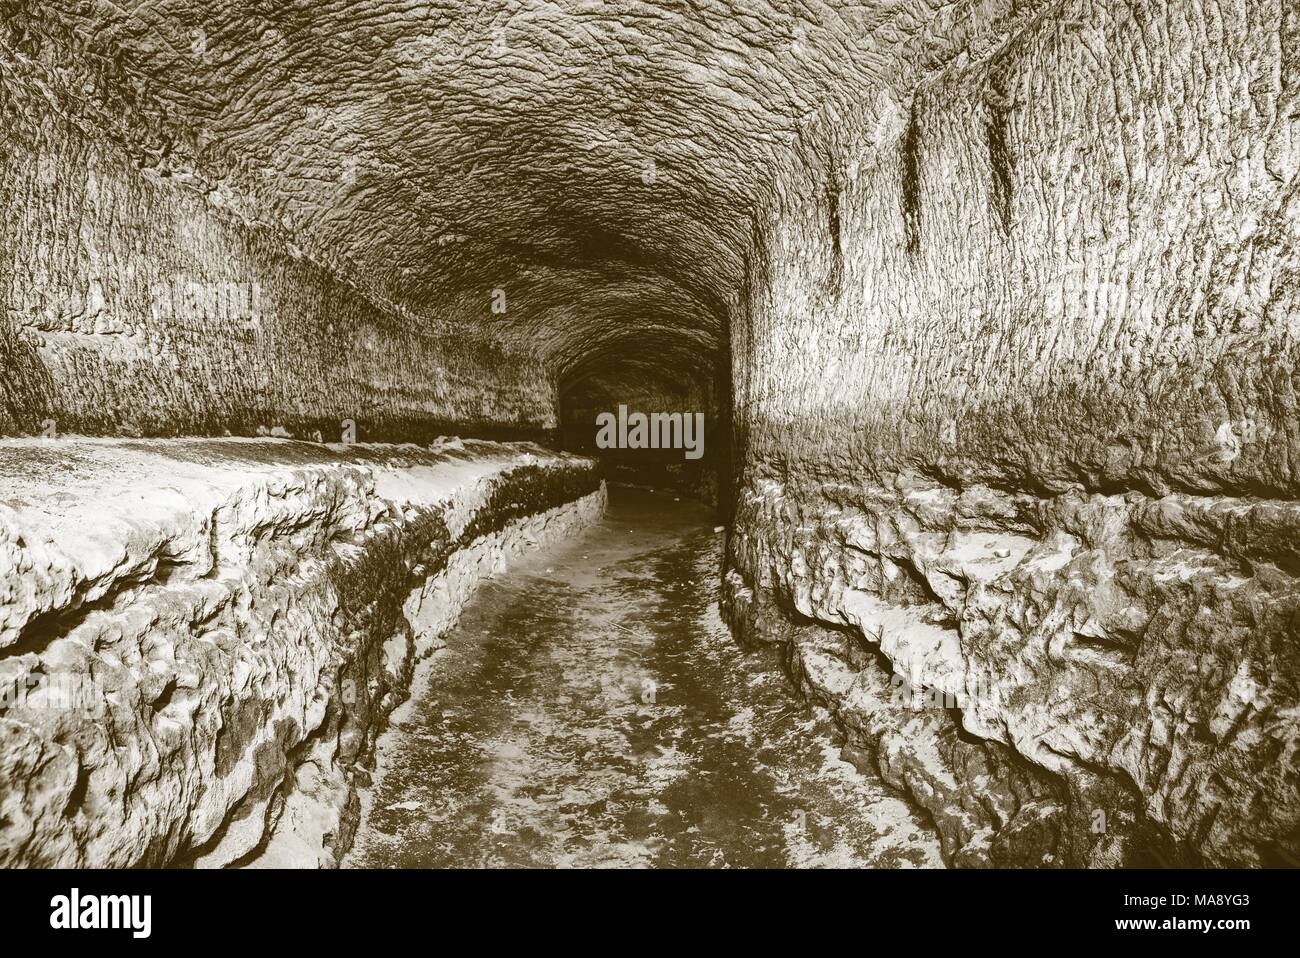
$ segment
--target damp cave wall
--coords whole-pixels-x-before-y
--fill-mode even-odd
[[[0,435],[73,434],[128,436],[286,434],[337,441],[350,419],[360,441],[428,441],[441,434],[550,441],[556,428],[554,377],[528,344],[476,332],[491,322],[489,291],[458,295],[446,315],[422,315],[366,286],[346,265],[327,262],[294,242],[293,234],[260,214],[254,190],[233,176],[207,169],[199,159],[203,141],[172,122],[119,72],[107,49],[31,31],[19,17],[0,20],[4,52],[0,90],[0,295]],[[321,201],[346,193],[346,169],[318,185]]]
[[[811,621],[856,634],[859,648],[842,650],[843,684],[818,692],[841,717],[890,740],[894,780],[939,816],[948,860],[976,864],[1296,864],[1300,846],[1298,555],[1296,376],[1300,309],[1300,10],[1286,2],[1160,1],[1013,6],[940,61],[914,64],[855,115],[824,114],[808,126],[757,217],[743,297],[731,324],[737,503],[729,550],[729,613],[737,629],[790,639]],[[917,687],[952,689],[959,707],[881,718],[890,673]],[[949,828],[942,816],[964,806],[966,820]]]

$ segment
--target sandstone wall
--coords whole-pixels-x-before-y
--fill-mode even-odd
[[[732,329],[740,493],[731,550],[733,617],[744,630],[774,618],[768,605],[850,631],[851,647],[769,629],[791,643],[797,672],[870,739],[915,719],[932,730],[894,738],[922,804],[941,809],[962,792],[974,818],[945,835],[953,859],[1120,864],[1142,845],[1162,859],[1227,864],[1295,864],[1300,850],[1300,646],[1297,642],[1296,372],[1300,219],[1300,13],[1287,2],[1071,2],[1059,10],[1011,12],[943,61],[906,71],[857,117],[827,117],[803,136],[800,162],[780,179],[756,230],[746,295]],[[918,688],[951,688],[958,708],[885,714],[895,670]],[[932,773],[949,782],[947,798],[921,782]]]
[[[0,866],[222,866],[268,858],[275,865],[333,864],[349,844],[358,814],[356,793],[385,717],[406,694],[416,662],[434,650],[478,581],[502,569],[509,556],[569,532],[599,515],[605,496],[593,462],[532,447],[458,441],[429,450],[413,446],[331,446],[264,440],[0,440],[0,469],[7,497],[0,510],[0,829]]]
[[[184,125],[145,113],[119,77],[86,50],[72,54],[47,40],[16,36],[17,26],[0,21],[3,86],[0,90],[0,351],[0,435],[64,433],[141,436],[285,433],[339,440],[349,419],[361,440],[428,440],[445,433],[507,438],[539,436],[555,427],[553,378],[532,347],[485,333],[486,290],[477,315],[419,313],[363,287],[362,280],[305,252],[245,194],[234,191],[224,175],[187,161]],[[343,191],[347,184],[327,181],[321,189]]]

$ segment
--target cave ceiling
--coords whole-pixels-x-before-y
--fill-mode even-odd
[[[642,350],[660,367],[694,375],[708,370],[741,285],[757,200],[808,124],[861,107],[905,52],[924,59],[929,36],[962,37],[936,0],[874,0],[860,4],[748,0],[548,0],[228,2],[122,0],[28,5],[30,53],[43,41],[76,45],[90,60],[106,60],[119,86],[131,90],[135,125],[156,131],[139,164],[154,176],[174,176],[188,164],[205,171],[218,201],[287,236],[429,324],[452,324],[460,334],[479,322],[495,336],[529,337],[563,380]],[[177,138],[158,150],[158,129]],[[996,11],[1005,4],[965,4]]]

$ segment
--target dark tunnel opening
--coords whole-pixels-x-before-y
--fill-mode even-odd
[[[715,379],[707,370],[702,374],[674,374],[627,358],[610,360],[583,371],[575,379],[562,383],[558,394],[559,444],[562,450],[596,458],[607,481],[666,489],[698,499],[723,513],[728,496],[730,439],[725,402],[720,402]]]

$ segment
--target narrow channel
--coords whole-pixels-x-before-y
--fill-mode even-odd
[[[646,866],[695,867],[864,866],[941,866],[936,837],[884,784],[841,759],[835,731],[825,717],[795,697],[776,663],[762,654],[744,652],[734,644],[718,614],[717,587],[722,541],[708,509],[663,493],[613,486],[607,516],[583,536],[524,559],[477,593],[379,749],[374,786],[366,793],[362,825],[345,864],[352,867]]]

